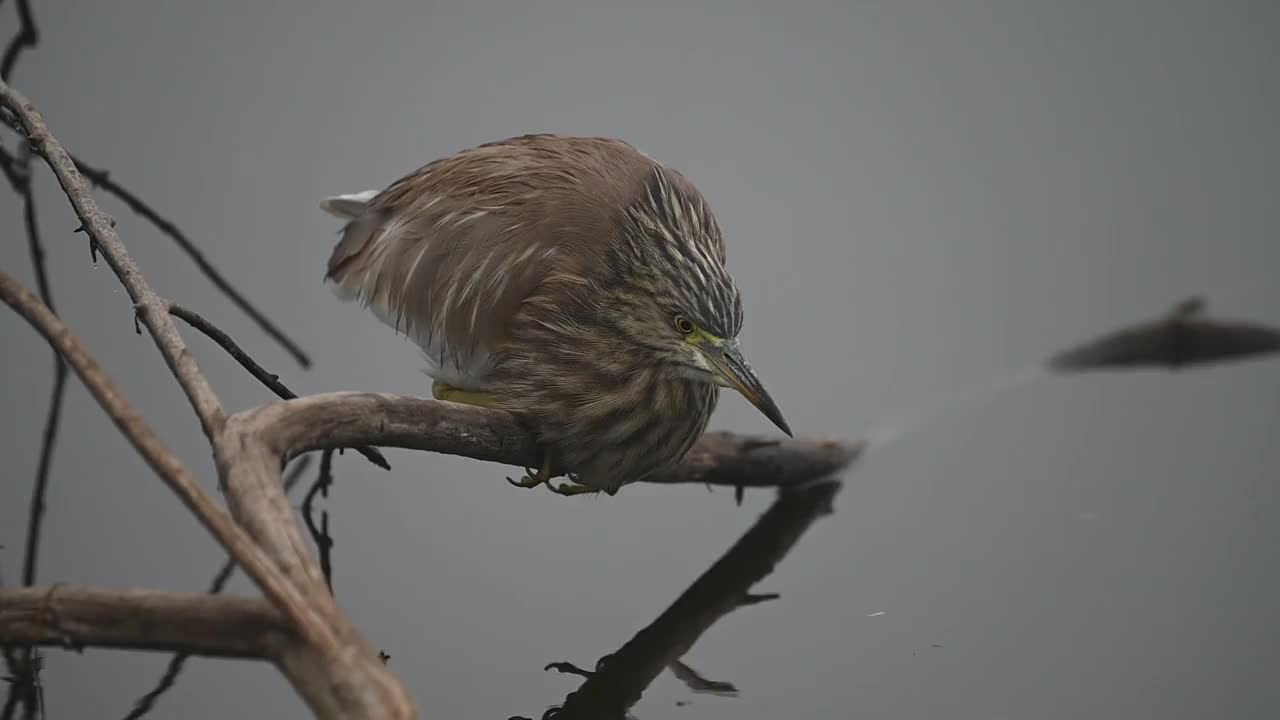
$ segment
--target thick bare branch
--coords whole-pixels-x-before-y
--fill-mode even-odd
[[[147,589],[59,586],[0,590],[0,645],[19,646],[100,647],[187,653],[208,656],[269,659],[277,657],[292,640],[290,628],[275,609],[262,599],[193,593],[178,593]]]
[[[50,132],[43,118],[29,100],[0,80],[0,105],[12,111],[22,126],[31,145],[51,168],[87,233],[101,251],[134,303],[135,311],[150,331],[156,345],[190,401],[207,435],[212,439],[221,431],[225,416],[218,398],[199,368],[168,313],[168,304],[150,286],[114,230],[112,221],[98,207],[87,184],[67,152]]]
[[[272,403],[232,416],[228,422],[228,434],[253,435],[270,445],[273,455],[286,460],[306,451],[363,444],[433,451],[520,467],[536,465],[540,454],[533,436],[515,416],[505,412],[422,398],[375,393],[337,392]],[[768,487],[800,485],[821,478],[848,466],[858,455],[863,444],[832,440],[755,438],[714,431],[703,436],[679,465],[646,478],[645,483],[696,483],[731,486]]]
[[[417,717],[416,702],[403,685],[390,673],[374,648],[368,644],[349,617],[338,608],[325,583],[322,572],[310,550],[292,508],[281,490],[281,467],[285,464],[278,452],[273,452],[261,437],[243,433],[240,425],[228,425],[218,445],[217,459],[229,508],[236,520],[272,558],[294,586],[302,590],[337,640],[331,644],[306,648],[310,652],[285,655],[280,665],[315,713],[322,717],[372,717],[393,719]]]
[[[177,652],[170,660],[165,671],[151,690],[139,697],[124,719],[135,720],[144,716],[153,709],[162,695],[174,686],[190,654],[185,652]],[[238,566],[233,559],[228,558],[215,574],[209,584],[208,594],[220,594]],[[287,495],[297,484],[310,465],[311,456],[307,455],[300,458],[289,471],[284,480],[284,491]]]

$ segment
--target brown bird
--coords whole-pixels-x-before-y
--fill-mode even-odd
[[[737,389],[788,435],[790,431],[778,408],[741,354],[737,338],[744,319],[739,291],[725,267],[725,240],[705,199],[686,177],[617,139],[536,134],[481,145],[429,163],[385,188],[329,198],[321,206],[346,222],[325,274],[341,298],[359,301],[384,322],[413,340],[426,354],[435,398],[511,411],[529,420],[545,453],[542,467],[515,484],[529,488],[543,483],[560,494],[601,491],[614,495],[620,487],[680,460],[706,428],[722,386]],[[548,480],[566,472],[574,484],[555,487]]]

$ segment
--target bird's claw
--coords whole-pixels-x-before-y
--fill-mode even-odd
[[[529,488],[545,485],[549,491],[564,496],[571,496],[595,492],[595,490],[578,482],[577,475],[568,474],[569,482],[558,485],[551,482],[552,478],[551,463],[549,455],[544,461],[542,466],[537,472],[527,467],[525,477],[518,481],[507,476],[508,483],[516,487]]]
[[[510,477],[505,478],[510,484],[517,487],[532,488],[542,484],[547,484],[550,488],[549,481],[552,477],[551,456],[548,451],[544,456],[540,470],[535,471],[527,467],[525,468],[526,476],[519,481],[512,480]]]
[[[548,480],[545,484],[550,491],[565,496],[572,496],[582,494],[587,494],[597,492],[593,488],[573,481],[571,477],[570,481],[557,486],[553,484]]]
[[[541,477],[540,473],[536,473],[526,468],[526,476],[517,481],[509,477],[505,478],[510,484],[516,487],[531,488],[536,487],[541,484],[547,483],[548,479]]]

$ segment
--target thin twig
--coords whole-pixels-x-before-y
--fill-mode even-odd
[[[321,648],[333,648],[338,644],[330,628],[237,523],[210,497],[201,484],[153,431],[147,422],[68,328],[29,292],[6,274],[0,272],[0,297],[55,346],[122,433],[200,521],[246,571],[267,596],[285,615],[308,641]]]
[[[45,424],[42,435],[38,466],[30,503],[23,569],[23,584],[29,586],[34,584],[38,568],[38,556],[42,525],[46,507],[45,503],[53,456],[66,387],[67,367],[61,356],[53,351],[54,379]],[[24,219],[31,258],[40,297],[51,313],[55,312],[37,222],[34,197],[28,175],[24,190]]]
[[[129,713],[125,716],[125,720],[138,720],[152,710],[161,696],[174,686],[187,661],[192,656],[188,653],[178,652],[171,658],[164,672],[154,688],[139,698]],[[209,594],[220,594],[238,566],[233,559],[228,559],[214,576],[210,583],[208,590]],[[311,464],[311,455],[301,457],[290,470],[284,480],[284,491],[287,495],[297,484]]]
[[[264,369],[225,332],[197,313],[175,303],[171,303],[169,309],[170,314],[182,320],[211,339],[230,355],[246,370],[281,399],[296,399],[297,395],[282,383],[277,375]],[[390,471],[390,465],[383,455],[375,448],[365,446],[354,449],[378,467]]]
[[[301,508],[301,513],[309,533],[316,546],[322,572],[329,591],[333,593],[332,578],[332,555],[333,539],[329,532],[327,511],[322,511],[322,519],[319,528],[314,521],[312,507],[315,496],[319,494],[327,498],[329,489],[333,482],[332,467],[333,448],[328,448],[322,451],[320,467],[316,480],[305,495]]]
[[[3,54],[3,58],[0,62],[0,79],[8,82],[16,62],[24,48],[34,48],[37,44],[39,35],[28,0],[17,0],[16,9],[20,24],[20,28],[10,41]]]
[[[12,718],[20,699],[19,694],[19,689],[15,682],[24,672],[22,661],[19,657],[17,648],[4,645],[0,645],[0,654],[3,658],[8,675],[1,678],[9,683],[9,687],[4,705],[0,710],[0,719],[5,720]],[[4,588],[3,577],[0,575],[0,592]]]
[[[43,717],[44,704],[43,699],[44,695],[40,675],[43,668],[43,658],[38,648],[29,645],[18,652],[11,676],[4,678],[9,684],[8,696],[0,715],[5,720],[11,720],[21,704],[24,720],[33,720],[38,717]]]
[[[108,171],[94,167],[77,157],[73,157],[73,162],[82,174],[96,186],[118,198],[132,211],[148,221],[178,245],[191,259],[202,273],[237,307],[254,321],[262,331],[274,340],[304,368],[309,368],[312,364],[308,355],[272,321],[227,280],[175,223],[163,217],[154,209],[135,194],[112,178]]]
[[[20,193],[21,191],[22,177],[18,167],[17,158],[4,147],[0,144],[0,172],[2,172],[14,191]]]

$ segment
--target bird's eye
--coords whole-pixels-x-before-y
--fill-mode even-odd
[[[695,332],[696,328],[692,322],[682,315],[676,315],[674,319],[675,328],[683,335],[689,335]]]

